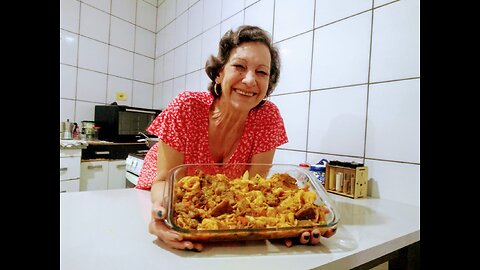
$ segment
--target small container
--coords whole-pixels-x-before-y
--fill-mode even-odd
[[[177,166],[170,170],[166,180],[163,205],[168,209],[165,223],[168,227],[182,235],[183,240],[200,241],[222,241],[272,239],[298,237],[306,230],[312,230],[316,228],[322,233],[336,225],[340,219],[339,214],[334,208],[326,191],[313,174],[308,170],[299,166],[284,164],[186,164]],[[300,218],[299,211],[316,209],[310,213],[308,218]],[[207,229],[201,228],[200,223],[214,226]],[[253,170],[259,172],[258,176],[249,173]],[[296,201],[294,195],[300,195],[302,199]],[[306,202],[312,200],[314,207],[309,206]],[[278,173],[283,181],[278,181]],[[290,188],[297,192],[291,193]],[[215,184],[215,189],[211,188]],[[279,200],[274,202],[270,200]]]

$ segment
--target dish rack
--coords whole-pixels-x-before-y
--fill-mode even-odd
[[[368,185],[368,168],[362,164],[333,161],[326,164],[324,188],[329,192],[353,198],[358,198],[367,197]]]

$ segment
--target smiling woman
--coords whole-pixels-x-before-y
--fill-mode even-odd
[[[272,44],[270,34],[259,27],[244,25],[235,30],[228,30],[220,41],[218,55],[210,57],[206,63],[205,70],[211,81],[207,92],[184,92],[178,95],[152,123],[147,129],[148,132],[158,136],[159,142],[150,148],[145,158],[136,188],[151,190],[152,208],[152,219],[148,230],[168,246],[175,249],[202,250],[203,244],[183,241],[181,235],[167,227],[164,223],[166,211],[162,204],[165,182],[168,172],[174,167],[184,164],[212,164],[223,169],[224,173],[237,177],[236,173],[248,170],[251,176],[263,173],[248,165],[254,163],[271,164],[277,147],[288,142],[283,120],[276,105],[266,99],[274,90],[279,78],[280,64],[278,51]],[[318,230],[304,231],[299,242],[315,244],[319,243],[320,234]],[[237,171],[228,171],[229,164],[243,164],[241,168],[235,167]],[[292,244],[292,240],[286,240],[287,247]],[[330,236],[334,233],[328,232],[325,236]]]

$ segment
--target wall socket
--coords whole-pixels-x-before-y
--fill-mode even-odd
[[[116,100],[119,101],[123,101],[127,100],[127,94],[125,92],[121,91],[117,91],[116,94]]]

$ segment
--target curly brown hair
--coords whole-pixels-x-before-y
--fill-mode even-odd
[[[221,91],[219,91],[219,96],[214,90],[215,80],[226,63],[232,50],[241,44],[247,42],[260,42],[266,45],[269,49],[271,57],[271,62],[269,83],[266,95],[267,98],[274,90],[278,82],[280,74],[280,61],[278,49],[273,44],[269,33],[259,27],[250,25],[242,25],[234,31],[232,30],[227,31],[221,39],[219,43],[219,48],[217,57],[211,54],[205,65],[205,70],[208,76],[212,81],[208,87],[209,92],[216,98],[221,97]],[[263,104],[263,101],[259,104],[259,105]]]

